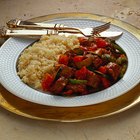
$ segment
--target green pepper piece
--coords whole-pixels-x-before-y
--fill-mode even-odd
[[[76,62],[75,64],[78,69],[80,69],[84,66],[87,67],[91,65],[92,63],[92,59],[93,58],[89,57],[85,59],[80,62]]]
[[[115,41],[111,41],[111,45],[120,52],[120,53],[125,54],[124,50],[117,44],[116,45]]]
[[[60,67],[57,71],[55,75],[54,81],[56,81],[60,76],[61,71],[62,73],[62,67]]]
[[[74,51],[73,52],[78,55],[83,55],[84,51],[80,48],[76,48],[72,50]]]
[[[121,79],[124,75],[126,71],[127,67],[127,65],[123,65],[121,69],[120,76]]]
[[[87,82],[87,80],[83,80],[73,79],[69,79],[69,82],[72,84],[86,84]]]
[[[109,76],[100,72],[101,71],[94,70],[92,71],[99,75],[105,78],[109,79]]]
[[[121,64],[127,63],[127,57],[125,55],[121,55],[117,60],[116,62],[120,65],[123,65]]]
[[[114,57],[109,54],[103,54],[102,57],[102,59],[105,59],[106,61],[115,62],[115,57]]]

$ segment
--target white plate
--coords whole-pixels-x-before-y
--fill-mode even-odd
[[[134,36],[132,34],[121,28],[113,25],[112,24],[110,30],[113,31],[123,31],[123,34],[121,38],[116,41],[124,50],[126,52],[128,59],[128,67],[124,77],[115,84],[112,86],[102,91],[93,94],[82,96],[68,98],[66,97],[62,97],[46,94],[44,94],[44,93],[31,88],[22,82],[18,76],[17,75],[16,66],[17,60],[21,52],[30,44],[35,41],[31,39],[13,38],[8,39],[2,46],[0,49],[0,81],[3,86],[12,93],[17,96],[23,99],[36,103],[46,105],[64,107],[75,107],[95,104],[110,100],[124,94],[138,84],[140,80],[140,41]],[[102,22],[92,20],[88,19],[74,19],[67,18],[63,19],[56,19],[48,22],[53,23],[58,23],[65,24],[69,26],[80,27],[91,27],[103,24]]]

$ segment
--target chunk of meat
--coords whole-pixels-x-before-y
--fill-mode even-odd
[[[95,53],[96,54],[100,56],[104,54],[108,54],[109,53],[106,49],[102,48],[100,48],[96,50]]]
[[[62,68],[60,75],[61,76],[65,77],[66,78],[70,78],[74,75],[75,71],[75,69],[67,66],[65,65],[63,65]]]
[[[100,77],[98,75],[91,71],[88,71],[87,74],[87,82],[88,80],[87,85],[90,86],[94,88],[98,88],[100,84]]]
[[[64,88],[67,84],[68,83],[68,79],[63,78],[65,77],[61,77],[50,87],[49,91],[55,94],[60,94]]]
[[[115,82],[118,78],[120,73],[120,69],[121,70],[119,65],[115,63],[111,62],[106,65],[107,71],[107,72],[113,79]]]
[[[88,52],[90,53],[86,55],[86,57],[91,59],[91,64],[89,65],[93,65],[94,68],[97,68],[102,65],[103,61],[101,58],[102,57],[97,56],[99,55],[93,54],[91,53],[93,52]]]
[[[72,91],[74,95],[75,94],[86,94],[87,93],[86,86],[85,84],[68,84],[66,87],[67,92],[68,91]]]
[[[81,37],[79,37],[78,39],[80,43],[80,45],[85,46],[89,46],[91,42],[87,39],[89,38]]]
[[[101,58],[96,55],[94,55],[92,59],[94,61],[92,62],[95,68],[99,68],[102,64],[103,62]]]

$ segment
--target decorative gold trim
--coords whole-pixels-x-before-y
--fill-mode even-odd
[[[60,107],[54,107],[41,105],[29,102],[19,98],[12,94],[8,92],[5,88],[0,85],[0,105],[7,110],[16,114],[22,116],[33,119],[43,120],[47,120],[65,122],[75,122],[104,117],[119,113],[128,109],[132,107],[140,102],[140,84],[137,85],[137,86],[125,94],[112,100],[98,104],[88,106],[80,107],[72,107],[68,108]],[[91,19],[99,21],[110,22],[114,25],[118,26],[130,32],[136,37],[140,40],[140,29],[137,28],[129,24],[119,20],[104,16],[91,14],[81,13],[62,13],[60,14],[55,14],[39,17],[32,19],[31,20],[31,21],[36,22],[40,22],[62,18],[78,18]]]

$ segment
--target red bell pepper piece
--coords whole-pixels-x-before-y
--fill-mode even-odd
[[[107,72],[107,67],[105,66],[100,66],[98,70],[99,71],[104,74],[108,73]]]
[[[74,55],[73,60],[76,64],[76,62],[81,62],[84,58],[84,56],[82,56],[78,55],[80,56],[75,56]]]
[[[85,66],[83,67],[79,70],[78,69],[75,73],[75,78],[78,79],[82,80],[86,79],[87,74],[88,70]]]
[[[108,44],[109,43],[105,40],[101,38],[95,38],[95,41],[96,43],[99,48],[103,48],[107,46]]]
[[[53,76],[47,73],[46,73],[43,79],[41,85],[42,83],[42,87],[43,91],[44,91],[48,90],[53,82],[54,78]]]
[[[62,54],[62,56],[61,54],[58,61],[60,65],[61,64],[68,65],[69,59],[70,58],[66,55]]]
[[[101,77],[101,80],[104,88],[108,88],[111,84],[110,82],[107,78]]]
[[[93,43],[92,42],[88,48],[87,46],[88,51],[93,51],[93,52],[98,48],[97,45],[98,44]]]

